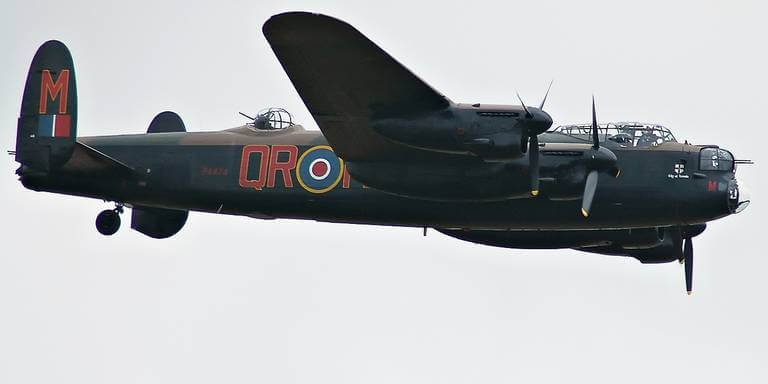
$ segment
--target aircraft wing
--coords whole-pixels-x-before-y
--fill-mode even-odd
[[[372,127],[372,122],[377,119],[421,114],[443,109],[450,105],[450,101],[419,78],[349,24],[329,16],[303,12],[291,12],[273,16],[263,25],[263,32],[281,64],[325,136],[338,155],[347,160],[371,160],[397,158],[420,151],[392,142],[375,132]]]

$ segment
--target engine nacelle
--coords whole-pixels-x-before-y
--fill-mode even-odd
[[[579,248],[579,250],[594,253],[610,255],[627,256],[635,258],[642,263],[665,263],[675,261],[682,259],[682,243],[684,237],[695,237],[702,233],[706,228],[706,224],[698,224],[681,227],[672,227],[660,228],[656,230],[660,240],[655,246],[645,246],[652,243],[652,238],[649,233],[639,237],[638,239],[648,236],[649,243],[645,244],[641,242],[635,243],[624,243],[618,242],[610,246],[606,246]]]
[[[520,106],[492,105],[472,105],[458,104],[441,111],[427,115],[379,119],[374,123],[373,128],[379,134],[401,144],[432,151],[458,153],[472,153],[486,160],[504,160],[520,158],[525,151],[524,135],[541,133],[551,125],[551,119],[546,113],[530,107],[531,115],[526,115]]]
[[[682,240],[679,229],[667,228],[663,230],[664,234],[664,239],[657,246],[644,248],[634,248],[622,247],[624,255],[635,258],[642,263],[649,264],[673,262],[682,258]]]
[[[643,228],[641,229],[632,229],[626,230],[626,237],[614,241],[614,244],[616,244],[627,250],[636,250],[654,248],[662,245],[667,237],[666,234],[666,230],[662,228]]]
[[[438,229],[441,233],[463,240],[486,245],[509,248],[532,249],[543,249],[576,248],[591,252],[591,249],[610,249],[615,248],[627,252],[627,250],[648,249],[659,246],[664,240],[664,231],[656,228],[642,228],[640,229],[610,230],[552,231],[507,231]]]

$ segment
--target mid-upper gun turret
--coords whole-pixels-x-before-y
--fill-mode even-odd
[[[260,110],[254,118],[241,112],[238,112],[243,116],[253,121],[247,125],[250,129],[262,131],[265,130],[280,130],[288,128],[295,125],[293,122],[292,115],[286,110],[282,108],[272,107]]]

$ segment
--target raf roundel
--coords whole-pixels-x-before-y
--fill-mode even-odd
[[[307,150],[299,157],[297,167],[297,179],[300,185],[306,190],[312,193],[324,193],[329,191],[338,185],[342,178],[344,164],[342,159],[338,158],[329,146],[316,146]]]
[[[309,174],[314,180],[321,181],[327,178],[330,173],[331,167],[329,161],[323,158],[317,158],[310,163],[309,170]]]

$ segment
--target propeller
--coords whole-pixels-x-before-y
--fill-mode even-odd
[[[599,144],[598,127],[596,115],[594,94],[592,97],[592,133],[593,149],[597,150],[598,148],[599,150]]]
[[[536,121],[536,125],[523,130],[521,140],[521,149],[523,153],[528,152],[531,195],[536,197],[539,193],[539,176],[540,172],[539,165],[539,149],[538,134],[543,132],[551,126],[551,119],[548,114],[544,113],[543,108],[554,80],[551,80],[544,97],[541,102],[538,109],[533,108],[533,112],[527,107],[517,91],[516,95],[525,113],[525,119],[532,119]]]
[[[584,155],[587,160],[587,168],[589,171],[586,178],[582,201],[581,212],[584,217],[588,217],[590,213],[593,200],[597,189],[598,181],[599,171],[609,171],[614,177],[618,177],[620,172],[616,165],[617,160],[615,154],[608,148],[601,148],[599,143],[598,126],[596,114],[594,94],[592,97],[592,125],[591,129],[592,145],[591,150],[585,152]]]
[[[692,238],[702,233],[703,233],[706,228],[706,224],[698,224],[696,225],[688,225],[680,228],[680,237],[683,242],[682,247],[682,254],[677,255],[680,259],[680,263],[684,265],[686,291],[688,295],[691,295],[693,291],[693,243]]]
[[[597,188],[598,176],[598,170],[591,170],[588,174],[586,179],[582,202],[582,206],[581,210],[583,217],[588,217],[590,212],[594,196]]]
[[[529,149],[530,142],[529,141],[531,134],[530,130],[526,129],[521,134],[521,152],[526,153]],[[518,92],[516,92],[516,95],[521,104],[522,107],[525,112],[525,117],[530,120],[533,116],[528,109],[525,104]]]
[[[543,111],[544,106],[549,92],[553,83],[554,79],[552,79],[545,94],[545,95],[540,104],[539,109]]]
[[[525,112],[525,117],[528,118],[532,118],[533,116],[528,109],[522,99],[518,92],[516,92],[516,95],[520,102]]]
[[[684,240],[683,252],[683,256],[685,272],[685,276],[686,290],[688,295],[692,294],[693,265],[693,252],[692,237],[685,237]]]
[[[538,138],[536,134],[530,138],[529,145],[530,145],[529,156],[529,171],[530,177],[531,195],[536,197],[539,193],[539,149]]]

